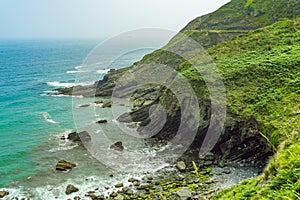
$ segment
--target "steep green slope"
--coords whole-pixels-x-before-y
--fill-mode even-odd
[[[254,117],[263,124],[265,135],[278,152],[273,160],[266,169],[263,175],[255,179],[246,181],[241,185],[225,191],[215,197],[215,199],[232,199],[234,195],[238,199],[300,199],[300,142],[299,138],[300,128],[300,40],[300,25],[299,21],[284,20],[272,25],[258,30],[252,31],[247,34],[225,43],[212,48],[208,51],[214,57],[220,71],[223,75],[225,81],[229,103],[231,110],[240,115],[246,117]]]

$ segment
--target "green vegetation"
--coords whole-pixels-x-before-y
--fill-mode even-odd
[[[209,48],[209,53],[214,60],[223,78],[226,87],[229,112],[244,118],[255,118],[262,125],[263,131],[261,134],[270,142],[277,153],[273,159],[266,168],[263,174],[256,178],[244,181],[241,185],[228,189],[212,198],[217,199],[238,199],[300,199],[300,124],[300,25],[299,20],[293,20],[283,19],[278,22],[266,27],[251,31],[245,34],[238,36],[233,39]],[[208,98],[207,89],[204,82],[196,69],[189,63],[177,58],[171,53],[162,50],[158,50],[154,54],[146,56],[144,61],[153,61],[164,62],[172,66],[188,79],[200,100]],[[171,102],[167,97],[162,97],[167,102]]]
[[[232,1],[218,10],[210,14],[203,16],[197,18],[188,24],[183,30],[250,30],[269,25],[275,22],[281,18],[294,18],[299,16],[300,10],[300,5],[298,0],[236,0],[232,0]]]
[[[300,130],[300,26],[299,21],[283,20],[270,26],[250,32],[225,43],[217,45],[209,50],[224,78],[227,91],[228,102],[232,112],[245,117],[255,117],[264,127],[264,133],[277,151],[277,154],[267,167],[263,175],[254,179],[244,181],[242,184],[224,191],[217,195],[212,199],[233,199],[234,195],[236,199],[300,199],[300,138],[299,136]]]

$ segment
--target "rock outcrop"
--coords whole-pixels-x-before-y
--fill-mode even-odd
[[[59,171],[67,171],[71,170],[76,167],[76,164],[74,163],[69,162],[64,160],[60,160],[56,165],[56,170]]]
[[[69,134],[68,135],[67,139],[77,143],[87,142],[91,141],[91,137],[89,133],[85,131],[81,131],[83,132],[73,132]]]

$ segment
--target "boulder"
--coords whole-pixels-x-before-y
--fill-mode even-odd
[[[73,132],[68,135],[67,139],[73,141],[73,142],[77,142],[81,143],[82,142],[87,142],[91,140],[91,137],[88,132],[84,131],[78,133],[77,132]]]
[[[105,120],[100,120],[95,123],[101,124],[106,123],[109,121]]]
[[[121,141],[119,141],[110,146],[110,148],[115,150],[118,151],[123,151],[124,149],[123,145]]]
[[[72,193],[77,192],[80,190],[73,185],[71,184],[67,186],[65,193],[68,195]]]
[[[103,101],[101,99],[100,101],[96,101],[93,103],[98,104],[103,104]]]
[[[112,105],[112,101],[111,100],[106,100],[108,101],[104,101],[102,104],[102,108],[110,108]]]
[[[178,200],[187,200],[191,198],[192,196],[192,194],[189,188],[183,187],[185,188],[182,188],[176,192],[174,194],[175,199]]]
[[[0,191],[0,198],[3,198],[11,193],[7,192],[9,191]]]
[[[128,182],[135,183],[133,182],[138,182],[138,179],[132,177],[128,179]]]
[[[72,170],[75,166],[76,168],[76,164],[63,160],[61,160],[57,163],[56,168],[56,170],[59,171],[67,171]]]
[[[119,184],[115,184],[115,186],[116,188],[120,188],[124,186],[123,183],[117,183]]]
[[[176,163],[176,167],[177,167],[179,171],[185,171],[186,169],[186,164],[182,161],[180,161]]]

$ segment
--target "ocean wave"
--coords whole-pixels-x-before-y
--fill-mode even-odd
[[[63,82],[63,83],[56,81],[52,81],[54,82],[47,82],[47,85],[55,87],[71,87],[77,85],[79,84],[73,83],[67,83]]]
[[[76,144],[74,145],[70,145],[66,146],[68,145],[56,147],[49,150],[47,151],[53,153],[54,152],[63,151],[70,150],[76,147],[78,147],[78,145]]]
[[[74,96],[59,94],[40,94],[40,96],[44,96],[55,97],[66,97],[79,98],[83,98],[83,96],[82,95]]]
[[[67,82],[61,82],[57,81],[54,81],[50,82],[46,82],[48,86],[55,87],[66,87],[81,86],[85,86],[94,84],[94,82],[87,82],[77,83],[71,82],[73,83]]]

